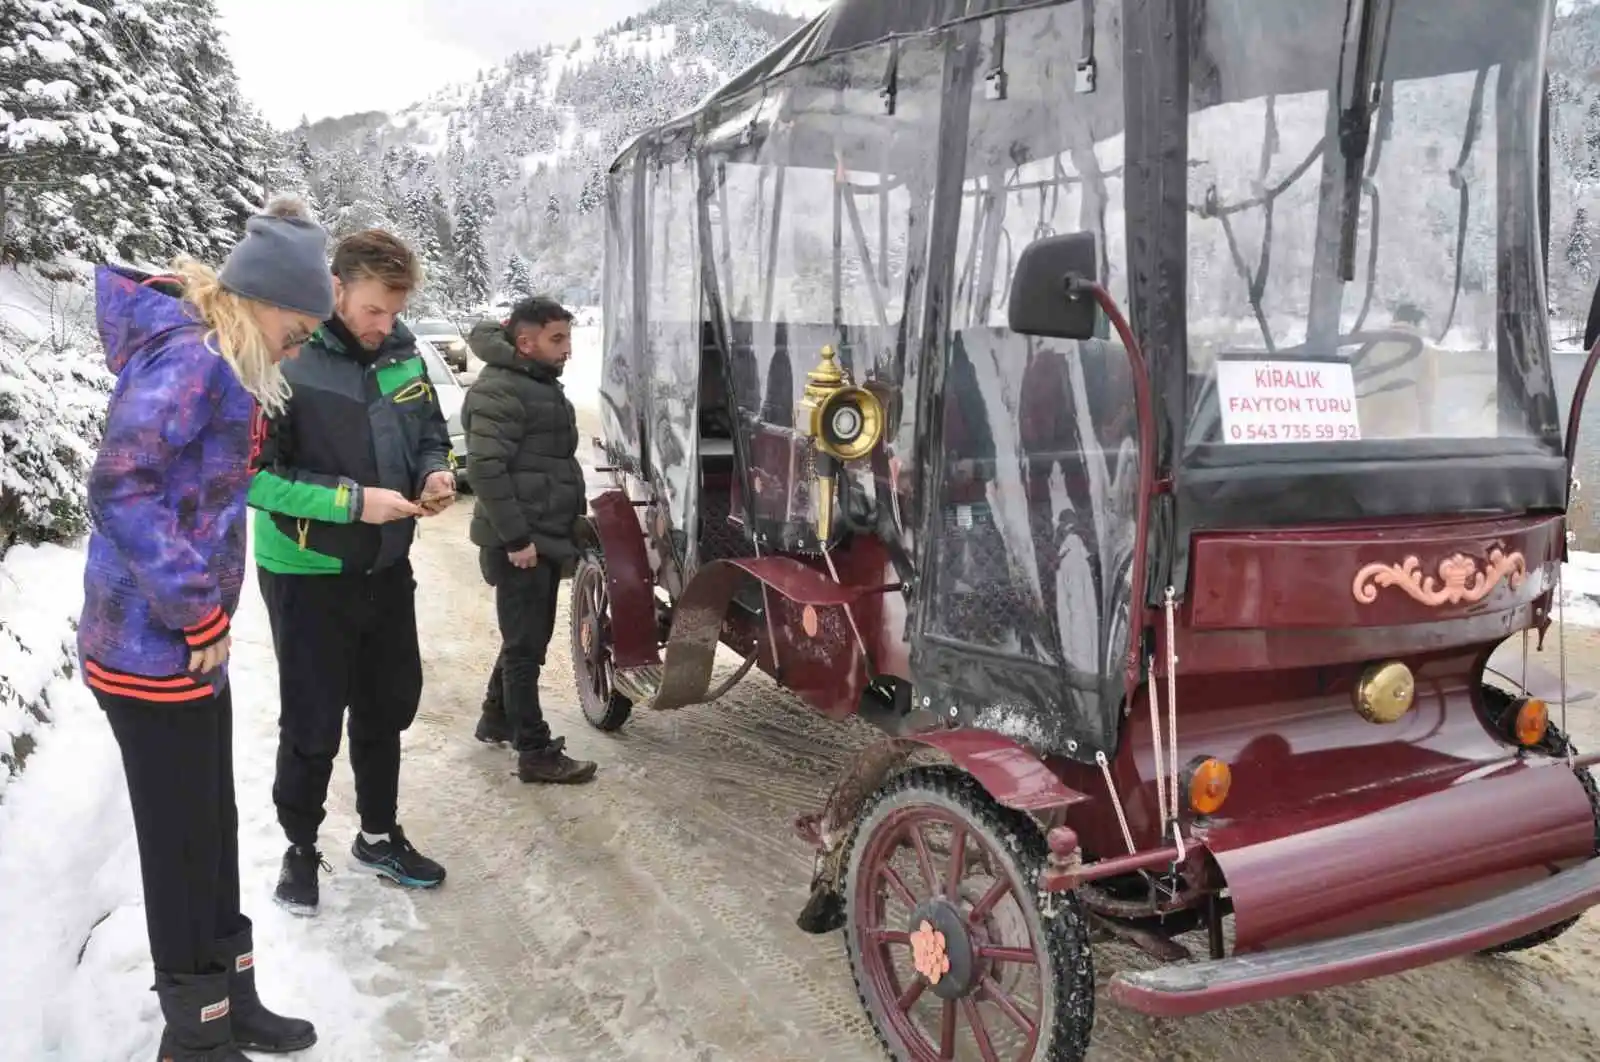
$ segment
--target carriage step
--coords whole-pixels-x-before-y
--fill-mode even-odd
[[[614,676],[613,683],[616,690],[632,701],[636,708],[647,708],[659,690],[662,677],[662,665],[647,665],[639,667],[617,670]]]
[[[662,693],[664,665],[657,664],[619,670],[613,675],[613,688],[631,701],[636,709],[647,709],[659,707],[656,702]],[[724,676],[721,682],[712,684],[708,675],[708,686],[695,690],[685,689],[682,682],[667,693],[668,701],[666,708],[679,708],[716,701],[741,681],[752,670],[758,659],[758,652],[752,651],[733,672]]]
[[[1110,982],[1110,999],[1132,1010],[1159,1017],[1185,1017],[1217,1009],[1284,997],[1398,972],[1479,951],[1512,940],[1579,913],[1600,901],[1600,861],[1600,857],[1504,894],[1454,910],[1342,937],[1216,960],[1168,965],[1145,970],[1119,972]]]

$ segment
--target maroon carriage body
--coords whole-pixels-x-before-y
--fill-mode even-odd
[[[1093,923],[1166,962],[1113,979],[1112,999],[1153,1014],[1178,1015],[1328,986],[1486,949],[1521,949],[1551,938],[1600,897],[1595,786],[1560,728],[1574,693],[1544,667],[1564,552],[1571,444],[1562,441],[1545,316],[1542,115],[1548,2],[1212,1],[1197,12],[1163,0],[898,6],[843,0],[698,108],[625,147],[608,173],[603,458],[617,488],[595,499],[589,554],[576,575],[572,638],[586,713],[609,730],[638,708],[677,709],[716,698],[758,668],[826,716],[862,715],[885,730],[797,825],[818,852],[803,929],[841,927],[875,1027],[898,1058],[950,1058],[965,1035],[980,1058],[1082,1057],[1093,987],[1085,928]],[[1033,1012],[1009,993],[1017,967],[1050,971]],[[989,1009],[1015,1025],[1016,1051],[990,1044]],[[926,889],[889,866],[911,852]],[[721,650],[743,659],[729,677],[715,671]]]

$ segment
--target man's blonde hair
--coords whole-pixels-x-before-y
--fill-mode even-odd
[[[402,241],[390,232],[376,228],[359,231],[343,238],[334,249],[331,270],[345,286],[369,279],[378,281],[391,291],[413,292],[424,284],[424,273],[415,253]]]

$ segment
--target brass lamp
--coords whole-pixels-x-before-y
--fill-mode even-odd
[[[797,408],[797,422],[814,448],[814,516],[818,540],[825,543],[831,537],[838,465],[865,457],[880,443],[884,425],[883,409],[875,395],[867,389],[853,384],[837,364],[835,349],[830,345],[823,347],[818,365],[808,373],[806,386]]]

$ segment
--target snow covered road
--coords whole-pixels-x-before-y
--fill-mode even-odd
[[[794,813],[816,807],[826,783],[871,730],[821,721],[757,677],[714,706],[636,717],[615,737],[591,731],[572,702],[564,611],[545,680],[551,717],[575,754],[600,760],[600,778],[587,788],[533,789],[514,780],[509,752],[479,746],[470,735],[494,646],[489,598],[466,540],[467,505],[425,525],[415,553],[427,684],[422,712],[408,735],[401,815],[412,838],[449,867],[450,880],[435,894],[408,894],[350,870],[344,855],[355,825],[348,767],[337,767],[324,843],[336,872],[324,879],[322,915],[300,921],[270,903],[282,843],[269,802],[276,708],[266,622],[252,588],[236,625],[237,768],[247,911],[257,920],[260,979],[270,1001],[317,1020],[323,1041],[304,1062],[479,1060],[498,1062],[862,1062],[883,1057],[861,1014],[838,936],[811,938],[794,928],[811,865],[788,829]],[[0,805],[0,1059],[46,1062],[149,1062],[158,1032],[126,797],[114,744],[93,702],[71,681],[51,688],[57,722]],[[1391,1062],[1441,1062],[1452,1057],[1590,1059],[1600,1030],[1600,920],[1592,916],[1554,947],[1513,959],[1465,961],[1333,992],[1179,1022],[1154,1022],[1101,1003],[1091,1062],[1333,1061],[1381,1053]],[[76,598],[76,556],[53,550],[21,586],[0,586],[0,604],[14,593]],[[1573,634],[1573,672],[1592,687],[1600,675],[1600,634]],[[1589,701],[1573,709],[1573,730],[1582,746],[1600,745],[1600,709]],[[1147,961],[1116,945],[1096,949],[1102,986],[1114,970]]]

